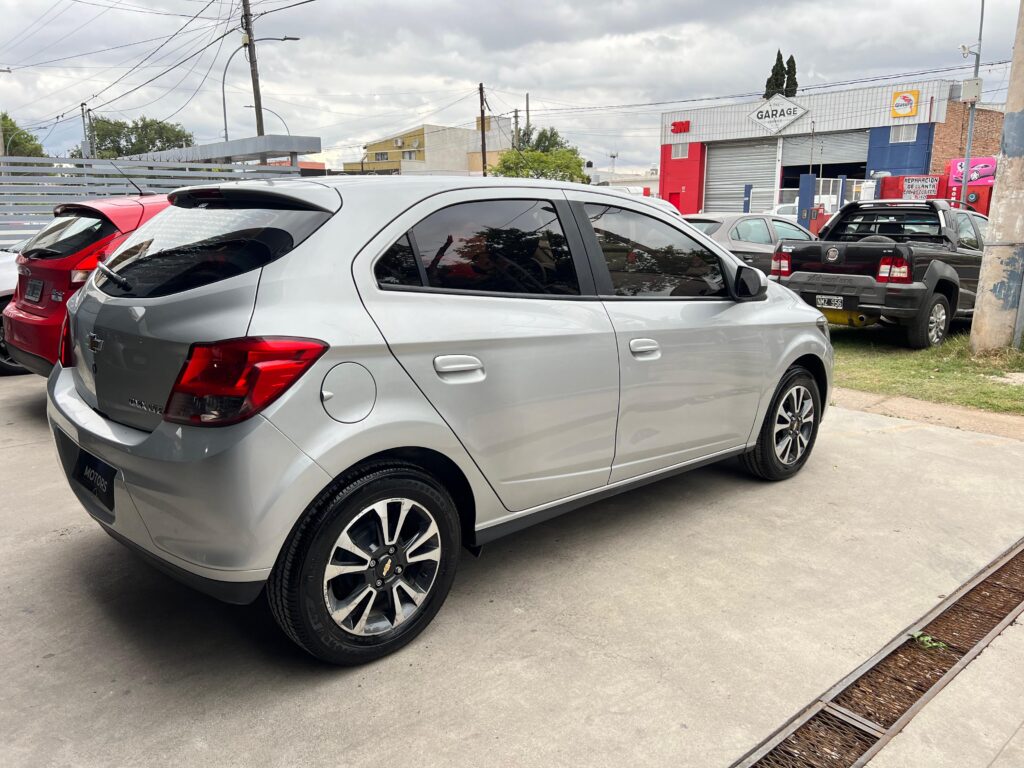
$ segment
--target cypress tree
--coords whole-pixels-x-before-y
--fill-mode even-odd
[[[780,50],[778,49],[775,63],[772,68],[771,73],[766,83],[764,98],[768,99],[776,94],[780,94],[784,92],[786,83],[786,70]]]
[[[787,97],[795,97],[798,87],[795,56],[790,55],[786,63],[786,71],[784,89],[784,95]]]

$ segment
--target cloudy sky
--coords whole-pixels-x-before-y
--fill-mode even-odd
[[[797,57],[800,85],[816,85],[964,65],[957,46],[977,39],[979,0],[818,0],[814,2],[766,2],[758,0],[418,0],[317,0],[288,8],[295,0],[252,0],[257,37],[299,36],[300,42],[263,42],[258,50],[264,104],[285,118],[293,134],[321,135],[328,164],[358,159],[364,142],[426,122],[470,126],[477,111],[476,84],[484,81],[493,114],[511,113],[529,91],[534,124],[556,126],[600,169],[610,167],[609,154],[618,153],[617,170],[646,169],[657,163],[659,114],[673,105],[622,106],[747,94],[762,90],[777,49]],[[239,45],[240,0],[0,0],[0,71],[0,108],[34,131],[51,153],[64,153],[82,139],[77,105],[84,100],[100,114],[120,119],[146,116],[180,122],[202,143],[219,140],[222,130],[220,79],[229,55]],[[1019,3],[1015,0],[988,0],[982,61],[1009,60]],[[228,119],[232,137],[254,134],[251,90],[244,54],[236,55],[227,76]],[[1005,99],[1008,65],[984,69],[986,100]],[[267,132],[283,132],[277,117],[267,114]],[[967,77],[967,69],[916,77]]]

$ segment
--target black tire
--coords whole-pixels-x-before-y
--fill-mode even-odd
[[[4,334],[2,324],[2,318],[0,318],[0,375],[17,375],[30,373],[22,366],[10,356],[4,341]],[[9,297],[8,299],[0,299],[0,314],[4,309],[10,301]]]
[[[394,652],[414,639],[430,622],[441,607],[454,580],[461,544],[461,531],[458,513],[449,493],[435,479],[415,465],[390,461],[366,466],[341,478],[308,509],[285,544],[266,586],[269,605],[278,624],[293,641],[316,658],[338,665],[360,665]],[[356,519],[371,520],[362,514],[379,501],[396,498],[408,499],[431,516],[438,530],[439,558],[431,581],[421,601],[401,623],[391,618],[393,626],[371,636],[354,634],[355,628],[345,629],[330,616],[324,571],[336,551],[338,539]],[[378,570],[366,569],[367,584],[354,586],[352,594],[377,584],[367,614],[379,598],[385,608],[399,587],[373,582]],[[392,558],[385,548],[372,550],[383,562],[403,558],[401,551]],[[402,571],[397,565],[387,580],[397,582]],[[404,563],[408,574],[414,566],[411,561]],[[360,579],[362,575],[345,575],[344,579]],[[402,595],[411,596],[411,591],[403,588]],[[401,543],[401,529],[394,534]]]
[[[761,479],[772,481],[786,480],[799,472],[810,456],[814,446],[821,416],[821,396],[816,382],[812,374],[803,366],[794,366],[787,370],[776,390],[763,423],[754,449],[740,456],[743,466],[752,474]],[[790,463],[785,462],[777,455],[775,439],[776,427],[780,405],[797,387],[802,387],[810,394],[813,418],[809,425],[802,418],[800,430],[806,442],[803,452]],[[803,430],[803,426],[809,426],[809,431]]]
[[[941,345],[945,340],[949,332],[951,317],[950,305],[947,298],[943,294],[935,292],[931,297],[922,307],[921,312],[910,321],[906,328],[906,342],[909,347],[916,349],[923,349]],[[940,311],[936,308],[941,308],[942,320],[933,331],[931,322],[933,313]]]

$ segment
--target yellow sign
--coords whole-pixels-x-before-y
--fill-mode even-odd
[[[891,104],[891,116],[894,118],[912,117],[917,115],[919,103],[919,90],[894,91]]]

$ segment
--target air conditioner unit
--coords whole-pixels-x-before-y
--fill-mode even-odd
[[[394,146],[399,148],[403,146],[404,142],[402,138],[397,138],[395,139],[394,140]]]

